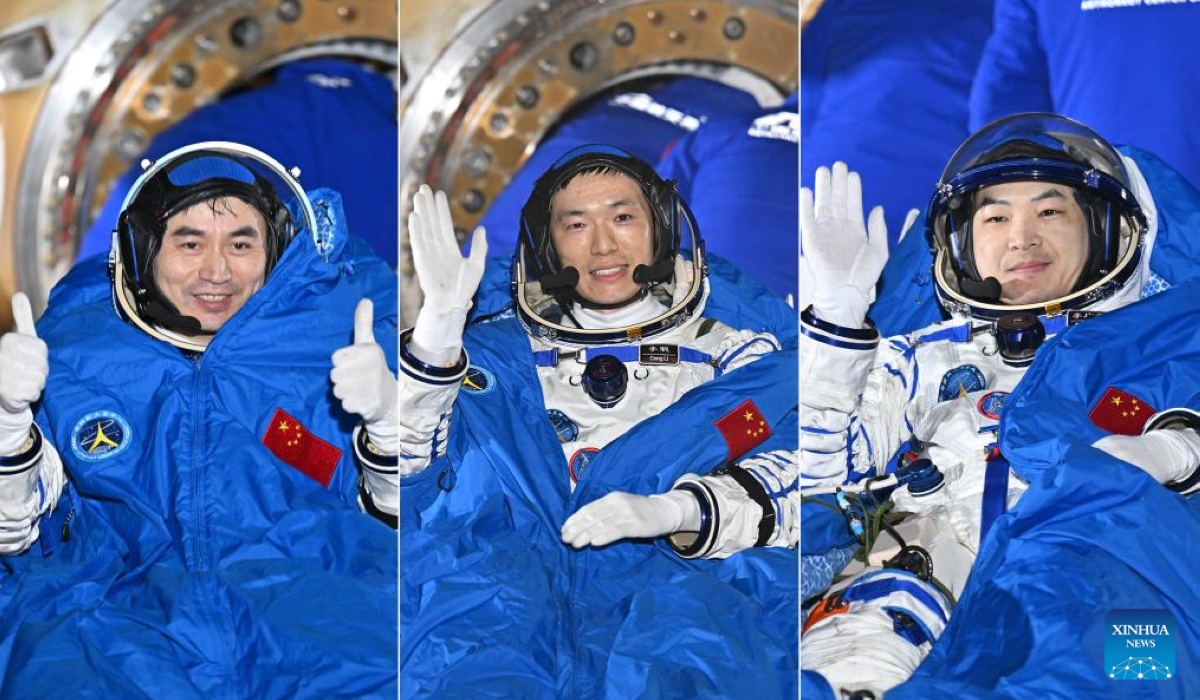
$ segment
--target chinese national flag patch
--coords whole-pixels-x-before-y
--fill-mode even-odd
[[[311,433],[296,419],[281,409],[277,409],[262,440],[263,444],[278,458],[327,487],[342,455],[342,450]]]
[[[731,462],[768,439],[771,435],[771,429],[764,416],[752,400],[746,400],[735,409],[718,420],[714,424],[722,435],[728,447],[728,461]]]
[[[1126,435],[1140,435],[1146,422],[1157,411],[1147,403],[1130,393],[1109,386],[1088,415],[1095,425],[1112,433]]]

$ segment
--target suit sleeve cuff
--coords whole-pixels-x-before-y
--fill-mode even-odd
[[[21,449],[16,455],[0,456],[0,476],[10,476],[18,474],[35,467],[40,461],[44,445],[43,434],[35,421],[30,428],[29,435]]]
[[[1191,430],[1200,435],[1200,413],[1186,408],[1174,408],[1157,413],[1148,420],[1142,432],[1145,434],[1154,430]],[[1165,483],[1164,486],[1173,491],[1186,495],[1200,491],[1200,464],[1194,465],[1191,474],[1181,479]]]
[[[401,332],[399,340],[399,368],[401,372],[423,383],[437,385],[449,385],[459,383],[465,377],[469,364],[469,357],[464,347],[458,361],[451,367],[442,367],[423,362],[414,355],[409,347],[413,332],[411,328]]]
[[[873,351],[878,345],[881,336],[871,320],[866,320],[866,328],[854,329],[840,326],[819,319],[814,313],[811,305],[801,313],[801,334],[818,342],[836,347],[854,350],[864,350]]]

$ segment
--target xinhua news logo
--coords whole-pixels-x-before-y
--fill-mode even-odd
[[[1105,666],[1109,679],[1127,681],[1159,681],[1173,679],[1175,672],[1176,622],[1172,613],[1163,609],[1123,609],[1111,611],[1106,617]]]

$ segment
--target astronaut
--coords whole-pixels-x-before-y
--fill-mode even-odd
[[[781,348],[772,334],[735,330],[701,316],[706,295],[702,243],[683,203],[649,165],[617,148],[585,145],[566,153],[540,178],[522,212],[522,230],[513,281],[516,308],[529,333],[545,402],[561,440],[565,466],[562,476],[573,488],[596,453],[643,417],[659,413],[689,389]],[[667,493],[643,496],[615,492],[583,508],[563,524],[562,539],[573,547],[600,546],[618,540],[688,533],[670,540],[681,556],[724,557],[751,546],[794,546],[795,525],[787,494],[794,480],[795,455],[777,450],[729,465],[719,474],[683,476]],[[401,340],[402,415],[400,469],[402,476],[425,469],[439,440],[468,367],[462,349],[462,326],[481,273],[487,238],[482,228],[475,231],[470,257],[460,264],[443,195],[436,196],[426,187],[417,194],[412,224],[416,265],[427,298],[412,333]],[[682,228],[692,233],[692,261],[678,256]],[[433,385],[433,376],[455,380]],[[458,267],[457,275],[437,274]]]
[[[863,574],[843,581],[811,610],[802,638],[805,679],[834,691],[878,697],[907,678],[936,641],[951,612],[950,595],[960,594],[975,556],[992,522],[1018,499],[1027,486],[1008,466],[996,444],[1007,396],[1020,381],[1043,340],[1088,317],[1136,302],[1146,286],[1148,221],[1155,221],[1152,201],[1135,164],[1120,157],[1100,136],[1076,122],[1051,114],[1019,114],[991,123],[965,141],[948,163],[926,216],[938,299],[950,319],[904,336],[881,339],[865,315],[888,252],[881,208],[876,207],[863,225],[860,180],[841,163],[817,171],[815,192],[802,191],[802,246],[814,296],[801,318],[801,474],[805,492],[847,484],[848,491],[896,488],[891,497],[896,512],[911,514],[898,529],[900,549],[876,558]],[[1142,416],[1137,435],[1113,434],[1094,445],[1145,470],[1168,487],[1188,494],[1200,485],[1200,435],[1174,411]]]
[[[206,142],[179,149],[148,166],[123,205],[109,260],[81,264],[60,284],[36,329],[26,296],[14,296],[15,331],[0,340],[0,545],[6,556],[0,676],[29,694],[103,688],[118,696],[133,686],[155,695],[328,696],[350,684],[363,692],[395,693],[395,535],[385,523],[397,516],[394,378],[390,403],[357,391],[344,409],[330,398],[331,353],[350,342],[384,356],[375,334],[386,340],[395,330],[395,273],[346,230],[336,193],[319,191],[310,199],[276,160],[238,143]],[[325,660],[339,651],[312,631],[327,626],[356,634],[352,672],[331,668]],[[340,395],[360,384],[388,385],[341,356],[332,382]],[[344,616],[331,604],[314,616],[313,600],[334,600],[355,599],[362,608]],[[103,665],[78,664],[64,674],[55,658],[106,659]],[[196,639],[238,639],[218,649]],[[330,548],[356,554],[329,556]],[[381,305],[376,323],[372,299]]]
[[[415,484],[429,471],[436,472],[445,498],[465,498],[459,491],[475,488],[474,503],[506,497],[505,518],[517,531],[513,538],[547,562],[590,562],[589,550],[608,557],[611,542],[667,537],[677,557],[722,560],[748,548],[792,548],[796,540],[795,384],[773,381],[773,357],[790,358],[772,333],[735,329],[703,315],[708,294],[703,244],[688,208],[648,164],[614,147],[589,145],[570,150],[540,178],[522,211],[520,240],[513,267],[513,309],[472,325],[464,349],[463,326],[487,255],[484,230],[474,232],[466,259],[458,250],[444,196],[420,189],[410,222],[416,271],[426,298],[413,329],[400,334],[400,468],[404,504],[420,503]],[[652,457],[668,444],[679,461],[701,442],[684,444],[688,430],[707,431],[728,459],[690,462],[684,475]],[[577,652],[550,657],[554,664],[572,663],[599,634],[585,625],[581,607],[635,579],[630,578],[595,593],[569,593]],[[758,376],[775,401],[758,398],[720,407],[731,427],[718,435],[708,415],[723,387],[740,392],[739,377],[746,383]],[[435,523],[454,508],[435,502],[420,511],[412,527],[440,531]],[[585,577],[564,578],[564,566],[581,570],[586,564],[549,563],[544,576],[565,586],[587,585]],[[425,565],[407,557],[420,548],[405,541],[405,579],[424,580]],[[679,570],[650,550],[628,553],[654,559],[636,575]],[[640,452],[631,431],[661,431],[640,443],[641,461],[615,460],[618,453]],[[429,669],[412,659],[402,661],[410,688],[422,687],[414,675]],[[671,411],[689,411],[690,420],[663,436]],[[510,401],[522,411],[515,434],[506,427]],[[473,541],[492,533],[457,520],[453,532],[475,529]],[[417,640],[431,638],[420,622],[404,623]],[[540,578],[527,573],[511,585],[528,586]],[[402,512],[401,537],[421,536],[408,528]],[[794,678],[794,661],[790,670],[780,665],[781,678]],[[689,239],[691,255],[680,254],[683,236]],[[428,683],[445,683],[445,675],[433,673]],[[552,527],[561,541],[541,538]],[[562,542],[580,552],[569,559]],[[495,486],[479,487],[482,478],[495,479]]]

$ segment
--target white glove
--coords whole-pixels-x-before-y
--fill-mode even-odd
[[[1093,446],[1115,457],[1138,467],[1162,484],[1181,481],[1190,476],[1200,464],[1200,435],[1193,430],[1161,429],[1148,432],[1142,435],[1109,435],[1095,442]]]
[[[332,368],[330,374],[334,394],[342,403],[344,410],[361,416],[371,442],[381,453],[394,456],[398,452],[397,379],[388,368],[382,348],[375,342],[373,334],[373,302],[364,297],[356,307],[353,344],[335,351],[332,357]]]
[[[917,209],[910,209],[907,213],[904,223],[902,225],[901,231],[897,240],[897,245],[901,244],[912,228],[918,218],[921,214],[921,210]]]
[[[15,330],[0,337],[0,455],[9,456],[19,454],[28,437],[33,418],[30,405],[40,397],[48,376],[48,350],[45,342],[37,337],[29,299],[24,293],[18,292],[12,298],[12,308]]]
[[[459,360],[465,321],[483,273],[487,250],[486,233],[481,226],[472,234],[470,256],[464,259],[458,246],[445,194],[439,190],[435,195],[427,185],[422,185],[414,197],[414,207],[408,222],[414,267],[424,299],[414,327],[410,350],[421,361],[440,367],[453,367]]]
[[[661,495],[642,496],[621,492],[613,492],[585,506],[567,519],[562,528],[562,541],[578,549],[589,545],[599,547],[621,539],[658,537],[685,530],[694,531],[699,529],[700,521],[699,505],[694,495],[681,491],[673,490]]]
[[[864,227],[862,211],[862,188],[859,174],[849,171],[845,163],[835,162],[832,172],[823,166],[816,171],[815,194],[806,188],[801,188],[801,287],[811,288],[814,314],[822,320],[847,328],[862,328],[869,305],[875,300],[875,287],[888,257],[887,235],[882,206],[873,208]]]

